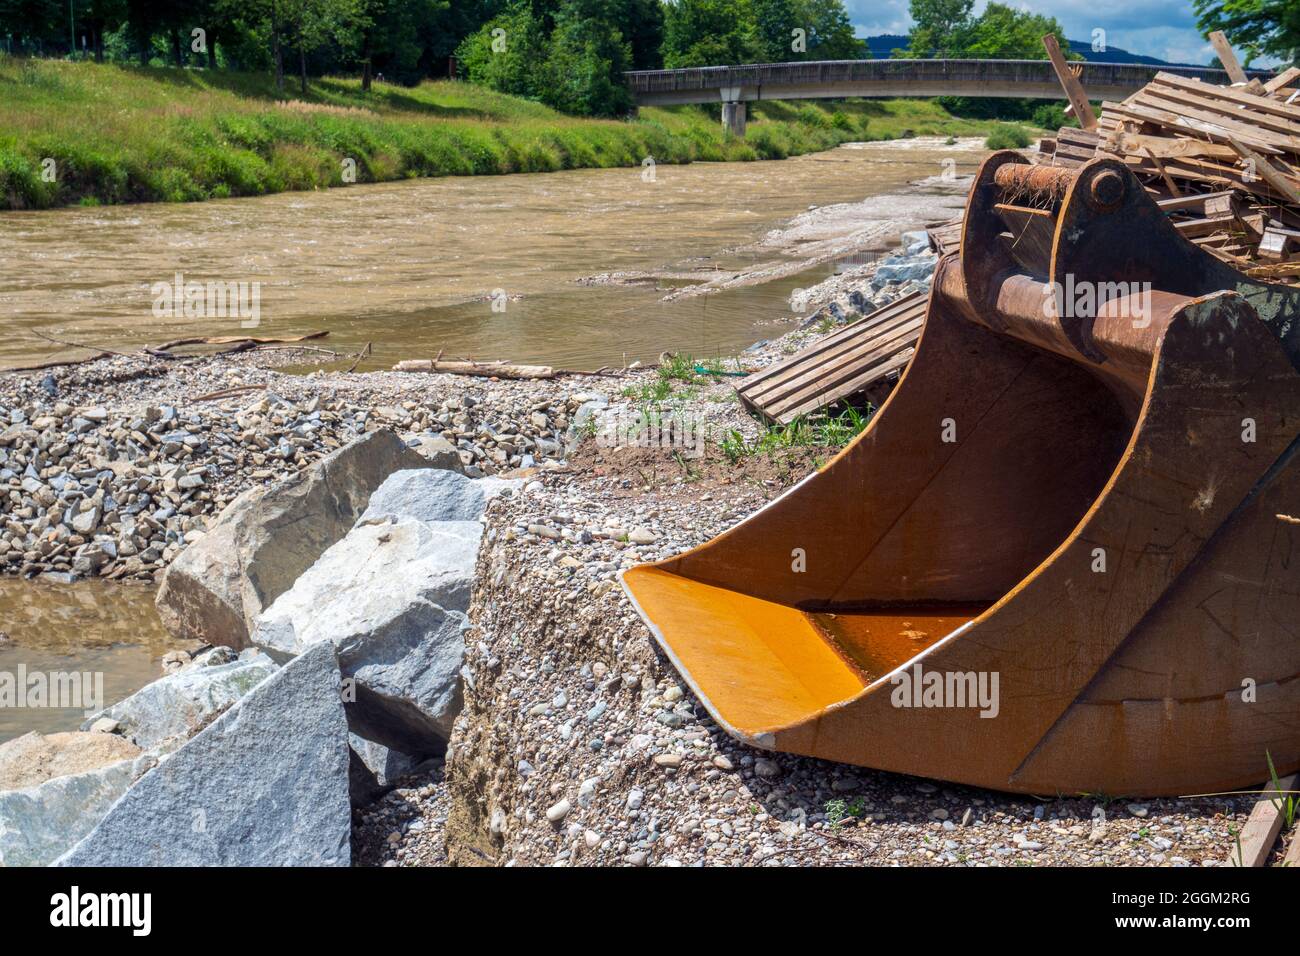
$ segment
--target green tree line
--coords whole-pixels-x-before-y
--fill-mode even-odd
[[[618,116],[633,105],[621,75],[625,70],[865,57],[865,43],[856,38],[842,0],[0,0],[0,49],[10,53],[158,65],[271,72],[282,92],[292,77],[305,92],[309,76],[348,73],[361,76],[365,90],[375,77],[412,86],[423,78],[456,75],[498,91],[524,96],[572,114]],[[973,0],[910,0],[913,25],[902,56],[1043,58],[1042,36],[1053,32],[1067,52],[1069,46],[1055,18],[993,1],[976,17]],[[1250,54],[1294,59],[1300,40],[1300,3],[1295,0],[1194,0],[1202,30],[1223,29]]]
[[[615,116],[632,106],[621,73],[630,69],[860,57],[865,45],[856,38],[841,0],[0,0],[0,49],[12,54],[87,58],[95,61],[273,72],[280,90],[294,75],[304,91],[310,74],[359,73],[367,89],[374,76],[405,84],[456,74],[496,90],[527,96],[570,113]]]

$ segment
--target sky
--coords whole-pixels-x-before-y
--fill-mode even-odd
[[[1055,17],[1062,24],[1066,38],[1091,42],[1095,28],[1105,30],[1106,44],[1134,52],[1172,61],[1198,64],[1208,63],[1213,54],[1211,47],[1197,32],[1191,0],[1001,0],[1010,5]],[[907,0],[844,0],[858,36],[907,32],[911,24]],[[975,9],[977,13],[985,7],[985,0],[977,0]]]

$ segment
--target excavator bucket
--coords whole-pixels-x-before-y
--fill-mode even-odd
[[[1300,289],[1251,280],[1181,237],[1123,163],[1101,158],[1073,171],[1029,164],[1005,151],[986,160],[968,198],[960,251],[938,264],[921,340],[905,375],[864,433],[823,468],[717,539],[675,558],[627,570],[622,583],[668,657],[721,727],[753,746],[1013,792],[1177,795],[1245,787],[1300,767],[1300,378]]]

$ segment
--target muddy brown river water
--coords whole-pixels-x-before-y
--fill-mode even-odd
[[[660,301],[681,279],[643,285],[582,285],[577,280],[593,274],[630,271],[715,272],[799,261],[801,245],[816,241],[796,233],[787,244],[762,245],[761,237],[810,207],[876,198],[865,214],[882,224],[876,245],[886,251],[915,210],[916,196],[897,195],[907,182],[953,170],[971,172],[982,154],[969,146],[917,141],[846,148],[775,162],[658,166],[650,183],[641,169],[580,170],[551,174],[431,179],[206,203],[0,213],[0,321],[8,332],[0,341],[0,366],[41,360],[57,348],[33,332],[119,349],[193,335],[244,334],[241,316],[156,316],[157,283],[217,281],[259,283],[258,335],[277,336],[328,328],[330,347],[342,351],[373,343],[372,369],[432,353],[588,368],[654,358],[665,348],[689,351],[700,357],[732,354],[771,333],[765,322],[788,312],[789,292],[829,274],[830,265],[765,283],[669,302]]]
[[[71,585],[30,582],[0,577],[0,630],[6,637],[0,644],[0,742],[34,729],[45,733],[76,728],[91,711],[121,699],[161,674],[161,659],[170,643],[153,607],[153,588],[93,581]],[[58,695],[60,685],[71,694]]]
[[[791,290],[822,280],[842,262],[855,263],[892,249],[901,230],[941,218],[961,201],[906,184],[929,176],[972,173],[982,155],[977,144],[912,141],[840,149],[778,162],[660,166],[649,183],[641,169],[583,170],[552,174],[422,180],[207,203],[0,213],[0,367],[85,355],[59,348],[35,333],[121,350],[180,337],[248,334],[239,316],[157,315],[155,284],[176,281],[259,283],[257,336],[284,336],[327,328],[327,346],[347,354],[371,342],[374,355],[359,368],[387,368],[399,359],[435,355],[534,362],[579,369],[653,360],[666,348],[706,357],[733,355],[755,341],[784,333]],[[152,605],[152,589],[85,583],[66,587],[0,578],[0,682],[9,674],[101,674],[104,704],[115,702],[157,676],[168,643]],[[11,707],[0,702],[0,742],[24,732],[74,729],[85,708]],[[663,298],[677,287],[741,272],[742,281],[709,294]],[[650,274],[637,282],[580,282],[586,277],[614,273]]]

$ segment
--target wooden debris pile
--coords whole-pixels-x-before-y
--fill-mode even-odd
[[[1185,236],[1248,273],[1265,278],[1300,277],[1300,110],[1295,89],[1280,88],[1286,96],[1219,87],[1162,73],[1150,85],[1121,103],[1104,103],[1097,131],[1062,129],[1058,135],[1049,161],[1055,165],[1079,165],[1099,154],[1119,157],[1148,186]]]
[[[1062,128],[1055,139],[1043,141],[1041,161],[1056,166],[1078,166],[1099,155],[1120,158],[1143,182],[1185,237],[1253,277],[1300,284],[1300,68],[1290,68],[1271,78],[1247,77],[1230,53],[1223,61],[1234,84],[1221,86],[1162,72],[1141,90],[1121,102],[1104,102],[1100,117],[1093,116],[1089,107],[1075,110],[1083,128]],[[1071,82],[1061,77],[1068,93]]]

